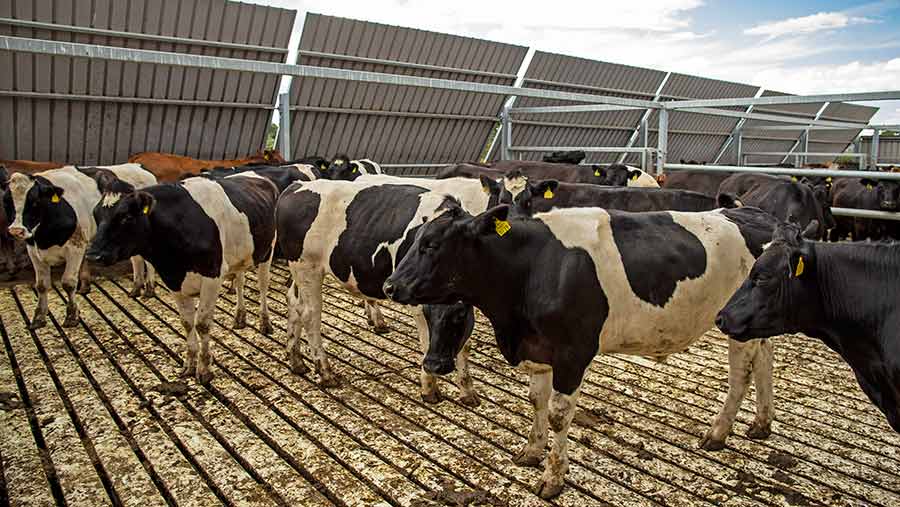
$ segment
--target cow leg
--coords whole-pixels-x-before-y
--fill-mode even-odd
[[[271,258],[270,260],[260,264],[257,267],[257,275],[260,304],[259,329],[265,335],[273,334],[274,330],[270,320],[268,305],[268,295],[270,276],[270,268]]]
[[[304,375],[309,372],[309,368],[304,364],[301,348],[302,323],[300,318],[303,304],[300,298],[299,287],[293,280],[287,292],[287,321],[288,340],[287,351],[288,360],[292,372],[298,375]]]
[[[236,292],[237,306],[234,318],[233,329],[241,329],[246,327],[246,312],[244,296],[245,274],[243,271],[235,274],[232,284]]]
[[[198,344],[195,327],[196,303],[195,298],[187,296],[180,292],[176,292],[174,296],[182,321],[185,332],[187,343],[187,352],[180,375],[183,377],[193,377],[196,373],[196,361],[198,349]]]
[[[130,297],[135,298],[141,294],[145,280],[144,260],[139,256],[134,256],[130,258],[133,274],[133,286],[129,294]]]
[[[62,277],[62,285],[67,295],[66,317],[63,323],[63,327],[74,327],[78,325],[79,313],[75,297],[80,278],[85,283],[83,278],[85,270],[87,269],[87,263],[84,259],[84,250],[73,251],[67,252],[65,268]],[[86,284],[89,290],[90,284],[90,276],[88,271]],[[78,292],[84,294],[84,284]]]
[[[750,382],[753,359],[759,343],[755,340],[745,343],[741,343],[734,340],[729,340],[729,388],[725,402],[721,410],[712,423],[711,427],[699,444],[702,449],[709,451],[722,450],[725,446],[725,439],[731,431],[736,415]]]
[[[48,311],[48,293],[51,283],[51,273],[49,264],[45,263],[37,258],[37,254],[32,252],[32,248],[28,248],[28,252],[35,274],[35,288],[38,294],[38,304],[34,314],[28,327],[32,330],[38,329],[46,325],[46,318]]]
[[[151,298],[155,296],[156,277],[156,273],[154,267],[148,261],[143,261],[145,269],[144,293],[144,297]]]
[[[84,251],[81,251],[78,257],[80,262],[77,264],[80,268],[78,274],[78,294],[88,294],[91,290],[92,278],[90,268],[88,263],[84,258]],[[69,261],[67,258],[67,270]]]
[[[235,279],[233,275],[228,275],[230,276],[226,276],[225,281],[227,282],[231,282],[228,286],[226,290],[227,295],[228,294],[235,294],[236,292]]]
[[[339,378],[333,373],[325,350],[322,344],[321,329],[322,285],[324,274],[321,270],[308,270],[301,276],[294,277],[299,287],[300,297],[303,302],[300,319],[306,333],[313,361],[320,378],[320,386],[325,387],[337,387],[340,383]]]
[[[574,416],[581,385],[571,394],[565,394],[554,389],[549,401],[549,424],[554,433],[554,439],[553,446],[546,461],[544,471],[534,490],[535,494],[544,499],[550,499],[556,497],[562,491],[566,474],[568,470],[568,433],[571,422]]]
[[[470,346],[468,339],[456,356],[456,366],[457,384],[460,391],[460,402],[465,405],[471,407],[476,407],[480,404],[480,400],[474,390],[473,382],[469,368],[469,350]]]
[[[552,388],[552,371],[548,371],[531,373],[529,397],[534,409],[533,425],[526,445],[514,458],[514,462],[521,466],[538,466],[541,462],[548,440],[548,422],[549,404]]]
[[[213,376],[210,370],[211,356],[209,349],[209,330],[222,282],[222,278],[204,278],[201,284],[199,302],[195,322],[195,328],[199,343],[199,351],[197,359],[196,379],[199,384],[208,384]],[[239,291],[243,289],[243,272],[239,278],[234,278]]]
[[[435,404],[440,402],[442,398],[438,385],[436,376],[426,371],[420,367],[420,392],[423,400],[427,403]],[[413,315],[419,339],[420,348],[423,358],[427,353],[430,342],[430,335],[428,326],[422,306],[415,306],[413,310]]]
[[[368,323],[372,326],[375,333],[382,334],[388,333],[390,330],[386,323],[379,306],[379,302],[372,300],[365,300],[364,302]]]
[[[773,341],[768,339],[762,339],[753,357],[752,370],[756,393],[757,412],[754,422],[747,431],[746,436],[753,439],[766,439],[771,433],[771,424],[774,418],[772,377],[773,367]]]

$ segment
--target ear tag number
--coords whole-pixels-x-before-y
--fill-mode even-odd
[[[802,256],[800,256],[794,273],[794,277],[798,277],[801,276],[804,270],[804,261]]]
[[[58,203],[60,202],[60,198],[58,194],[53,194],[51,198],[51,202],[54,203]]]
[[[597,177],[601,176],[601,173],[599,169],[595,169],[594,174],[594,176],[598,176]]]
[[[143,208],[142,212],[146,215],[149,214],[150,209],[149,205],[145,205]]]
[[[552,199],[554,195],[551,189],[547,188],[544,193],[543,195],[544,199]]]
[[[505,220],[500,220],[495,217],[494,220],[496,233],[501,237],[507,233],[511,228],[509,222]]]

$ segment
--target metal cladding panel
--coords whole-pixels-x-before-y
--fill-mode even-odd
[[[293,153],[296,157],[315,154],[327,157],[344,152],[353,157],[367,157],[383,163],[448,163],[479,158],[504,101],[505,96],[412,87],[311,78],[294,78],[291,87],[291,134]],[[299,64],[494,84],[512,85],[528,48],[470,38],[309,13],[306,18],[300,43]]]
[[[748,137],[743,140],[743,149],[744,153],[755,152],[786,152],[794,146],[796,139],[777,140],[779,139]],[[780,163],[784,157],[783,155],[774,156],[768,155],[754,155],[747,158],[748,164],[776,164]],[[724,165],[736,165],[735,144],[731,142],[719,162]]]
[[[879,142],[879,152],[878,163],[889,163],[900,164],[900,138],[884,137],[880,137]],[[871,152],[871,137],[862,138],[861,148],[863,152],[867,154]]]
[[[754,106],[753,111],[759,113],[779,114],[797,116],[805,118],[814,118],[824,103],[810,103],[806,104],[791,104]],[[767,90],[762,94],[762,97],[781,96],[789,96],[794,94],[775,91]]]
[[[130,154],[142,151],[161,151],[205,158],[233,158],[262,148],[280,80],[277,76],[214,70],[5,52],[0,52],[0,67],[10,70],[0,77],[0,115],[15,119],[16,128],[0,131],[0,158],[47,160],[85,164],[111,164],[125,161]],[[34,38],[276,62],[284,62],[296,11],[222,0],[49,0],[34,2],[0,2],[0,17],[65,25],[72,28],[41,29],[0,23],[0,34]],[[79,27],[191,39],[186,42],[150,40],[126,34],[96,34],[79,32]],[[220,47],[208,42],[224,42],[269,48]]]
[[[581,147],[588,146],[625,146],[632,133],[631,129],[619,130],[614,130],[594,128],[582,128],[545,126],[539,125],[514,125],[512,145],[517,146],[538,146],[543,145]],[[620,155],[616,153],[587,153],[584,163],[613,163]],[[528,160],[540,160],[544,153],[532,152],[517,152],[512,154],[516,159]],[[495,156],[500,150],[495,147]]]

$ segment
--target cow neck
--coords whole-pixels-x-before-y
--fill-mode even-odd
[[[525,292],[534,260],[538,258],[541,243],[535,220],[528,219],[510,219],[511,229],[504,236],[490,235],[478,237],[473,248],[466,250],[465,266],[470,267],[469,273],[457,282],[463,300],[479,308],[490,321],[500,350],[510,364],[518,364],[518,350],[522,337],[532,333],[527,316],[522,313]]]

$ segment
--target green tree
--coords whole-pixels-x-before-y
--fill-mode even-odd
[[[266,149],[274,149],[276,144],[277,139],[278,125],[275,123],[271,123],[267,131],[266,142]]]

